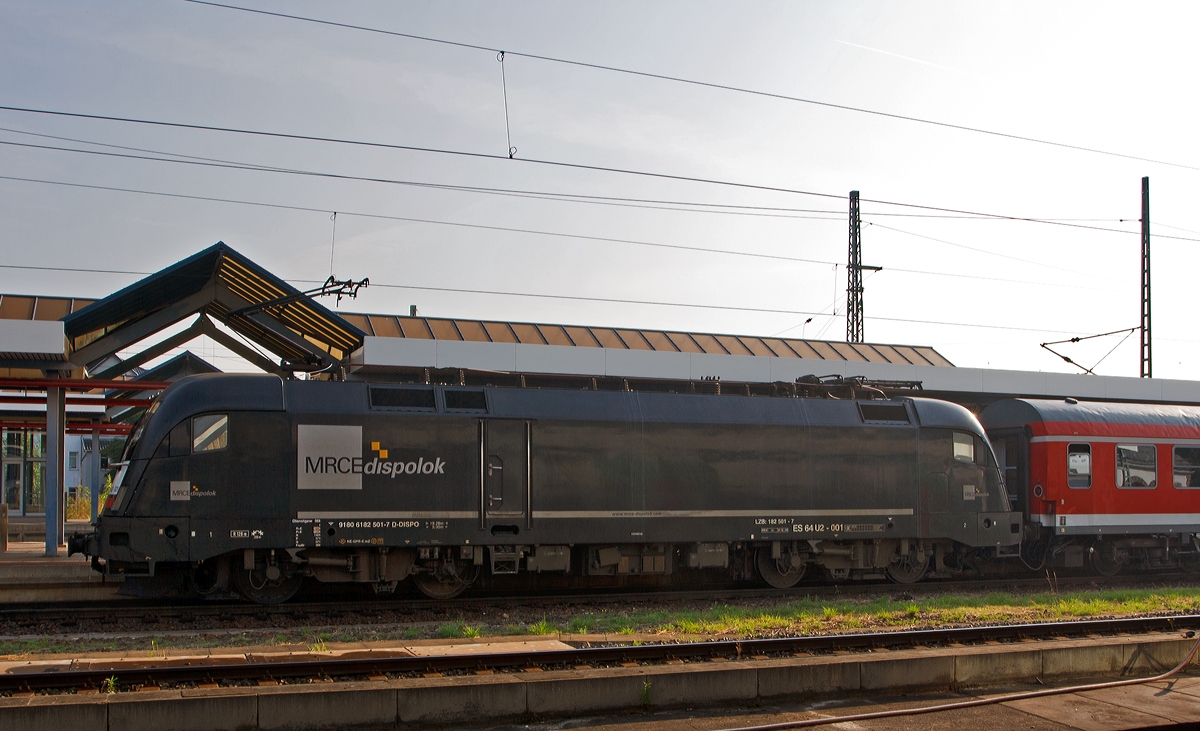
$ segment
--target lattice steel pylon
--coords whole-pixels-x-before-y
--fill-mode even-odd
[[[859,191],[855,190],[849,193],[849,249],[847,270],[846,341],[852,343],[862,343],[864,336],[863,293],[861,251],[861,232]]]
[[[1150,242],[1149,177],[1142,177],[1141,244],[1141,308],[1140,331],[1141,338],[1140,351],[1140,376],[1144,378],[1152,378],[1151,315],[1151,275]]]

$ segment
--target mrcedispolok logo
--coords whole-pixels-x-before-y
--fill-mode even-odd
[[[389,450],[380,446],[380,442],[371,442],[371,458],[363,458],[362,426],[299,425],[297,445],[298,489],[362,489],[362,475],[379,475],[394,478],[404,475],[443,475],[446,463],[439,457],[400,461],[389,459]]]

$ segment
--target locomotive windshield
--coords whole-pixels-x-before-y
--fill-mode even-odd
[[[955,460],[973,463],[983,468],[985,493],[997,496],[1002,503],[1000,510],[1008,510],[1010,503],[1003,476],[990,443],[976,435],[963,432],[954,432],[953,455]]]
[[[118,494],[128,469],[129,462],[132,458],[139,440],[150,418],[159,408],[161,401],[156,399],[138,420],[122,452],[119,471],[113,479],[112,488],[112,496]]]

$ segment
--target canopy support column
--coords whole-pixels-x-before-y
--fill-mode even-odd
[[[91,522],[95,524],[98,518],[100,506],[101,480],[100,432],[98,428],[93,428],[91,445],[88,455],[89,460],[88,477],[88,483],[91,496]]]
[[[47,397],[46,422],[45,501],[45,556],[57,556],[59,547],[65,537],[63,494],[63,482],[65,427],[65,390],[61,387],[48,387],[46,391]]]

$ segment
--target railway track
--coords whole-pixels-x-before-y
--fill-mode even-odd
[[[570,593],[513,593],[451,599],[405,599],[315,600],[273,605],[246,604],[239,601],[149,601],[134,603],[9,605],[0,610],[0,627],[5,624],[21,627],[56,624],[68,633],[81,622],[135,621],[145,623],[179,622],[191,625],[249,619],[285,618],[295,621],[324,617],[337,619],[349,615],[359,618],[382,615],[402,616],[425,612],[443,615],[482,610],[502,610],[508,607],[531,607],[541,609],[595,605],[620,605],[756,599],[836,599],[885,594],[896,595],[999,591],[1028,591],[1088,588],[1130,588],[1150,586],[1177,586],[1200,582],[1194,574],[1155,574],[1138,576],[1065,576],[927,582],[910,585],[882,582],[805,586],[788,589],[726,587],[697,589],[645,589],[641,591],[612,591],[608,589]]]
[[[595,647],[460,655],[353,658],[325,657],[261,662],[209,663],[207,658],[176,659],[170,664],[132,668],[56,669],[52,672],[11,672],[0,674],[0,693],[11,694],[153,688],[288,684],[342,680],[385,680],[394,678],[561,669],[760,659],[785,656],[947,646],[1188,631],[1186,636],[1193,637],[1200,626],[1200,614],[1163,617],[1101,620],[818,636],[657,644],[612,644]]]
[[[904,601],[946,593],[1035,591],[1052,587],[1061,592],[1097,586],[1091,578],[1062,576],[1052,585],[1042,580],[923,583],[915,595],[896,585],[866,585],[813,587],[803,592],[774,589],[711,589],[692,591],[551,595],[517,595],[500,598],[474,598],[443,601],[425,600],[343,601],[265,606],[229,603],[179,604],[55,607],[28,607],[0,610],[0,638],[10,641],[55,639],[115,639],[153,634],[195,636],[216,633],[287,633],[291,631],[332,631],[344,628],[373,629],[434,628],[453,619],[479,624],[495,623],[503,615],[503,624],[521,624],[521,611],[529,623],[547,615],[590,607],[697,604],[724,601],[785,600],[791,599],[836,600],[890,593],[894,599]],[[1105,588],[1165,587],[1190,586],[1196,577],[1187,574],[1105,580]]]

